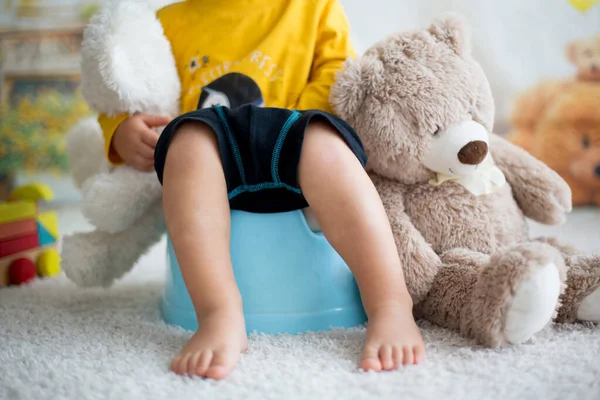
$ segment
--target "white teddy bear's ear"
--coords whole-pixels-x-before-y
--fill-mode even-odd
[[[435,20],[429,29],[430,34],[438,40],[443,42],[453,49],[454,52],[461,56],[465,56],[471,53],[471,36],[470,27],[465,17],[457,13],[447,13]]]
[[[345,62],[343,70],[339,71],[330,92],[330,103],[335,113],[342,118],[348,120],[352,120],[362,105],[368,93],[372,91],[376,76],[381,74],[383,67],[382,62],[370,54],[366,54],[356,60],[349,59]]]
[[[170,44],[166,37],[154,10],[147,0],[110,0],[103,3],[101,10],[93,16],[85,30],[82,45],[82,92],[87,102],[94,111],[110,114],[142,112],[170,116],[174,116],[178,113],[180,90],[181,86]]]

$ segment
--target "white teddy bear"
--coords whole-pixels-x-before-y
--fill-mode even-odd
[[[67,277],[80,286],[108,286],[128,272],[142,255],[161,238],[165,231],[161,202],[161,188],[155,173],[143,173],[126,166],[110,167],[104,157],[104,141],[101,129],[95,118],[88,118],[75,125],[67,136],[67,147],[75,183],[82,193],[82,213],[97,230],[66,236],[63,241],[62,264]],[[92,18],[84,33],[82,56],[82,89],[84,97],[93,111],[110,115],[139,112],[170,116],[179,115],[180,83],[170,45],[152,7],[144,0],[109,0]]]

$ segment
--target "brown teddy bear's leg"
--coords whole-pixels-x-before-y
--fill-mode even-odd
[[[445,267],[441,268],[427,298],[418,308],[420,315],[443,327],[458,330],[465,335],[476,339],[484,345],[491,347],[521,343],[543,328],[550,322],[558,304],[561,287],[566,275],[566,271],[562,256],[556,249],[545,243],[523,243],[500,250],[490,257],[482,254],[463,249],[452,250],[442,255]]]
[[[556,322],[563,323],[573,323],[579,320],[600,323],[600,255],[588,255],[571,246],[559,243],[556,239],[550,238],[543,238],[538,240],[548,243],[563,253],[565,263],[568,267],[567,280],[566,282],[567,286],[561,300],[562,305],[558,310],[558,314],[556,318]]]

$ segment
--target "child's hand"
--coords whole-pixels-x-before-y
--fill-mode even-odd
[[[122,122],[116,130],[112,140],[112,145],[114,149],[124,162],[141,171],[152,171],[154,163],[154,152],[159,135],[151,128],[163,126],[169,123],[171,119],[167,117],[143,114],[135,114]]]

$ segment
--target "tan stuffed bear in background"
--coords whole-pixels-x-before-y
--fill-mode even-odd
[[[529,150],[531,154],[543,161],[560,174],[571,187],[573,204],[578,205],[600,205],[600,83],[596,86],[581,82],[569,85],[551,102],[540,116],[533,133]]]
[[[361,137],[369,156],[368,168],[387,209],[417,315],[444,327],[456,330],[490,347],[520,343],[528,339],[554,319],[561,322],[589,321],[600,322],[600,256],[589,256],[549,239],[529,238],[525,216],[546,224],[561,224],[571,209],[571,193],[567,184],[554,171],[519,148],[493,133],[494,105],[490,87],[483,71],[471,54],[470,35],[464,21],[458,16],[450,15],[437,21],[427,30],[399,33],[373,46],[358,61],[349,61],[332,89],[331,100],[336,112],[354,126]]]
[[[578,69],[577,79],[581,81],[596,81],[600,82],[600,34],[590,38],[574,41],[567,46],[567,58]]]
[[[600,115],[599,111],[600,87],[600,35],[591,38],[573,42],[567,48],[567,58],[579,69],[576,78],[571,80],[545,80],[520,94],[514,101],[510,118],[512,129],[508,136],[511,142],[523,148],[558,172],[569,184],[573,193],[572,201],[575,206],[600,205]]]

